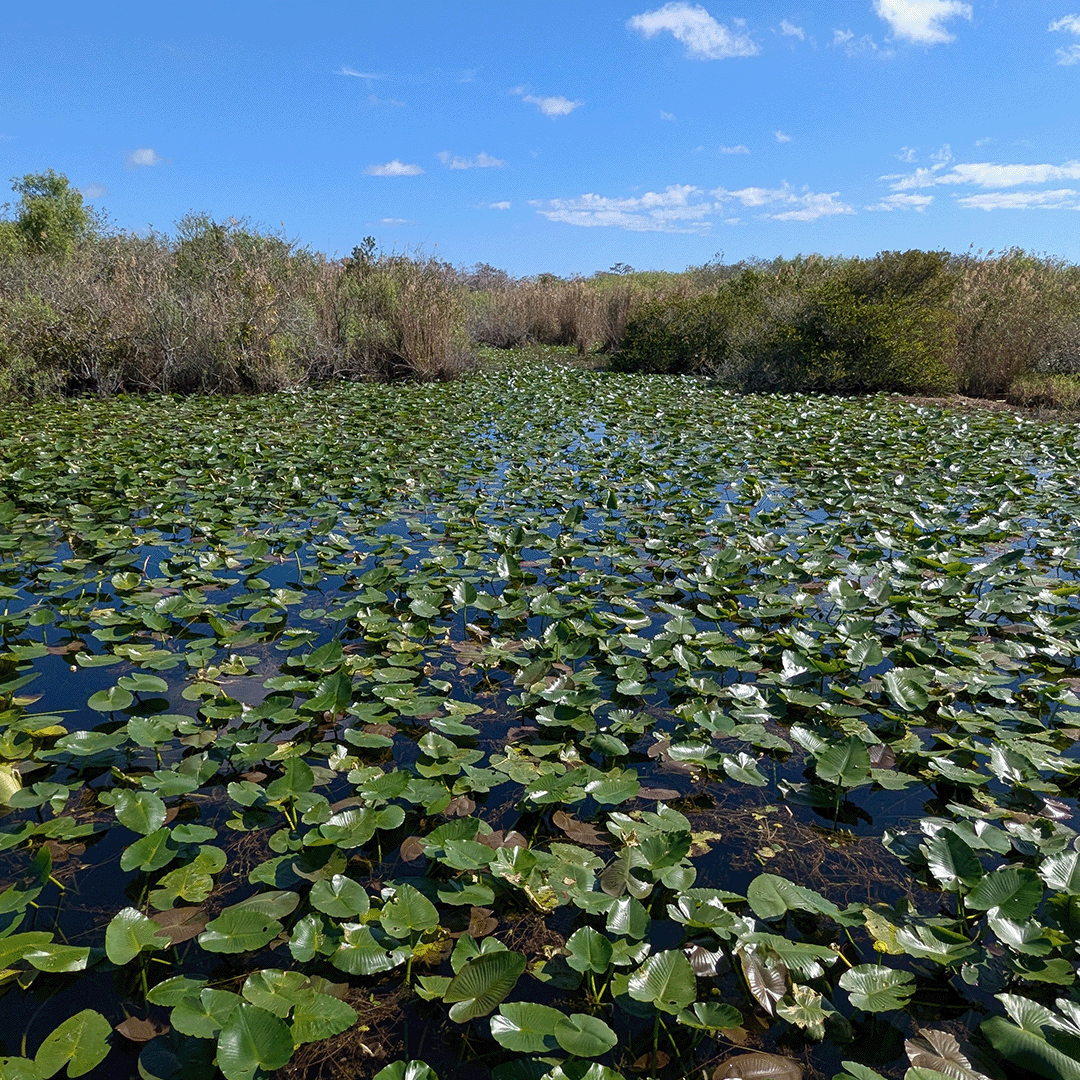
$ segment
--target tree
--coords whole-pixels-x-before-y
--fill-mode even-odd
[[[12,180],[12,189],[20,198],[18,214],[13,227],[30,249],[61,257],[69,256],[77,244],[83,243],[97,233],[97,217],[93,210],[85,206],[81,193],[71,187],[67,177],[50,169],[46,173],[30,174]]]

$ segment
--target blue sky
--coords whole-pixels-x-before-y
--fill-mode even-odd
[[[890,248],[1022,248],[1080,261],[1080,0],[710,0],[702,4],[587,0],[410,0],[339,3],[54,3],[10,6],[0,31],[0,159],[9,177],[51,168],[64,173],[122,229],[170,231],[189,210],[248,219],[331,255],[344,255],[369,234],[386,250],[422,250],[456,264],[490,263],[516,274],[591,272],[616,264],[675,270],[712,260],[808,253],[863,255]]]

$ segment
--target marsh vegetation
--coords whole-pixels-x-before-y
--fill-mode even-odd
[[[1080,623],[1076,428],[994,412],[961,413],[880,396],[734,395],[698,377],[604,372],[533,350],[447,382],[353,382],[263,395],[81,397],[10,405],[0,415],[0,726],[0,943],[4,1077],[135,1076],[165,1080],[337,1077],[611,1080],[632,1075],[920,1080],[1080,1076],[1077,627]]]

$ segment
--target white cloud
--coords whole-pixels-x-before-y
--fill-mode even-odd
[[[773,133],[775,138],[778,143],[786,143],[792,141],[792,137],[781,130],[778,129]]]
[[[719,200],[719,205],[734,199],[747,208],[770,207],[760,216],[768,220],[809,222],[824,217],[855,213],[854,208],[839,200],[839,192],[825,193],[816,193],[808,191],[797,192],[786,182],[780,189],[749,187],[737,190],[715,189],[711,194]]]
[[[383,164],[373,164],[364,169],[364,175],[384,177],[397,177],[414,176],[423,174],[425,170],[420,165],[404,163],[399,160],[395,159]]]
[[[855,213],[854,208],[839,200],[839,192],[817,193],[804,189],[800,193],[786,183],[780,188],[748,187],[736,190],[720,188],[707,192],[693,185],[673,185],[660,192],[647,192],[639,197],[613,198],[590,193],[574,198],[531,202],[540,214],[549,220],[584,227],[616,227],[636,232],[705,233],[711,229],[715,217],[727,224],[737,224],[741,219],[731,212],[738,206],[761,211],[757,216],[763,220],[809,222],[823,217]]]
[[[924,211],[933,201],[934,196],[896,193],[885,197],[878,204],[865,206],[866,210],[876,211],[913,210],[919,212]]]
[[[379,219],[378,224],[385,226],[399,226],[409,224],[408,219],[386,217]]]
[[[584,103],[578,100],[571,100],[562,96],[550,96],[540,97],[525,93],[525,87],[519,86],[511,89],[510,93],[521,96],[524,102],[536,105],[543,114],[553,118],[568,115]]]
[[[942,24],[948,20],[960,17],[972,20],[972,5],[958,0],[874,0],[874,10],[890,27],[895,37],[926,45],[947,43],[954,40],[954,35],[945,30]]]
[[[794,24],[786,19],[782,19],[780,25],[780,30],[783,35],[796,37],[801,40],[805,40],[805,33],[802,27]]]
[[[167,159],[161,156],[152,148],[138,148],[128,154],[126,161],[129,168],[152,167],[168,163]]]
[[[932,186],[940,184],[965,185],[988,188],[1003,188],[1026,184],[1036,184],[1065,180],[1080,180],[1080,161],[1069,161],[1061,165],[1043,164],[1030,164],[960,163],[945,171],[945,162],[929,168],[920,168],[911,174],[883,176],[882,180],[893,181],[890,185],[895,192]]]
[[[662,192],[647,192],[643,196],[630,198],[609,198],[590,193],[571,199],[555,199],[548,202],[531,202],[541,215],[552,221],[585,227],[617,227],[637,232],[699,233],[708,231],[712,223],[705,218],[716,209],[711,202],[701,199],[702,190],[692,185],[672,185]]]
[[[916,152],[914,148],[903,146],[896,155],[897,159],[904,163],[913,163],[916,159]]]
[[[949,162],[953,157],[950,144],[946,143],[941,146],[936,152],[931,155],[931,160],[943,164]]]
[[[501,211],[511,209],[511,202],[507,200],[501,201],[483,204],[480,204],[481,207]]]
[[[381,98],[374,94],[370,94],[367,99],[368,103],[375,106],[386,105],[396,107],[405,107],[405,102],[401,100],[392,98]]]
[[[992,137],[983,137],[975,140],[974,144],[977,148],[989,144],[994,141]]]
[[[505,166],[505,161],[496,158],[484,152],[480,152],[475,158],[471,159],[451,155],[448,151],[441,151],[436,156],[441,162],[452,170],[462,170],[478,168],[501,168]]]
[[[377,80],[386,79],[386,75],[379,73],[362,72],[347,66],[342,66],[337,73],[345,76],[367,80]]]
[[[1050,23],[1047,29],[1051,32],[1067,32],[1080,36],[1080,15],[1074,14],[1068,14]],[[1056,49],[1057,64],[1068,66],[1080,63],[1080,43],[1073,43],[1067,47]]]
[[[80,192],[85,199],[94,200],[101,198],[108,194],[108,190],[104,185],[96,183],[92,183],[80,189]]]
[[[675,122],[676,118],[674,114],[666,111],[661,110],[659,114],[661,119],[667,122]]]
[[[830,47],[841,48],[850,59],[860,56],[875,55],[882,59],[888,59],[893,55],[892,50],[881,48],[869,33],[856,37],[853,31],[847,30],[834,29]]]
[[[1080,15],[1074,14],[1068,14],[1050,23],[1047,31],[1054,32],[1062,31],[1080,35]]]
[[[715,20],[703,6],[682,2],[669,2],[660,8],[634,16],[627,23],[628,28],[635,30],[648,39],[663,31],[669,32],[686,47],[687,55],[693,59],[708,60],[754,56],[760,49],[739,25],[734,32]]]
[[[1072,189],[1060,189],[1036,192],[997,192],[973,195],[956,199],[959,206],[966,208],[988,211],[1000,209],[1063,209],[1080,210],[1080,193]]]
[[[718,149],[721,154],[732,155],[750,154],[749,148],[742,144],[731,146],[722,146]]]

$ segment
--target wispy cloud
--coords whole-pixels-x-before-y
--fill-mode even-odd
[[[501,168],[505,166],[505,161],[494,157],[484,152],[480,152],[476,157],[471,159],[453,155],[448,151],[441,151],[436,155],[439,161],[452,170],[463,170],[481,168]]]
[[[675,114],[662,110],[661,110],[659,114],[661,120],[668,122],[675,122],[676,118]]]
[[[380,80],[388,77],[384,74],[359,71],[348,66],[342,66],[336,73],[344,76],[366,80]]]
[[[555,118],[567,115],[584,104],[581,100],[572,100],[562,96],[537,96],[525,93],[525,87],[519,86],[511,89],[511,93],[522,97],[523,102],[535,105],[546,116]]]
[[[731,146],[721,146],[719,149],[720,154],[733,155],[751,154],[749,148],[742,144]]]
[[[661,32],[669,32],[686,47],[687,55],[692,59],[707,60],[754,56],[761,50],[737,22],[735,30],[731,30],[713,18],[703,6],[683,2],[669,2],[660,8],[633,16],[626,25],[649,39]]]
[[[379,219],[378,224],[389,227],[398,226],[409,224],[408,219],[389,217],[386,217]]]
[[[904,145],[896,155],[897,159],[904,163],[912,163],[916,160],[917,154],[915,149]]]
[[[796,37],[800,40],[805,40],[805,33],[803,28],[793,23],[786,19],[782,19],[780,25],[780,31],[782,35]]]
[[[417,164],[404,163],[396,159],[384,164],[373,164],[366,167],[364,171],[365,175],[383,177],[405,177],[423,174],[425,170]]]
[[[890,186],[895,192],[939,185],[967,185],[986,188],[1004,188],[1027,184],[1037,184],[1065,180],[1080,180],[1080,161],[1069,161],[1061,165],[1037,164],[958,163],[947,169],[945,161],[929,168],[920,168],[909,174],[886,175],[879,179],[891,181]]]
[[[660,192],[647,192],[639,197],[613,198],[590,193],[574,198],[530,203],[548,220],[584,227],[615,227],[637,232],[656,232],[700,234],[708,232],[717,218],[727,224],[737,224],[740,219],[731,212],[735,204],[757,211],[760,219],[787,222],[811,222],[823,217],[855,213],[854,208],[840,200],[838,192],[818,193],[807,190],[797,191],[786,182],[781,188],[750,187],[734,190],[720,188],[707,192],[693,185],[673,185]]]
[[[164,158],[151,148],[139,148],[132,151],[127,155],[126,163],[129,168],[153,167],[168,163],[168,159]]]
[[[735,190],[719,188],[711,192],[722,204],[736,199],[745,208],[766,208],[759,216],[768,220],[809,222],[824,217],[856,213],[854,208],[840,200],[839,192],[817,193],[806,190],[797,193],[792,186],[786,183],[780,188],[749,187]]]
[[[909,210],[921,212],[933,203],[934,197],[930,195],[921,195],[897,193],[885,197],[878,203],[866,206],[865,210],[876,211],[886,211]]]
[[[691,185],[673,185],[661,192],[648,192],[637,198],[610,198],[591,193],[575,198],[530,203],[548,220],[584,227],[616,227],[636,232],[700,233],[708,231],[712,224],[706,218],[715,208],[710,201],[702,199],[701,189]]]
[[[1068,14],[1050,23],[1047,29],[1051,32],[1065,32],[1080,36],[1080,15],[1074,14]],[[1080,43],[1074,43],[1064,48],[1056,49],[1057,63],[1066,66],[1080,63]]]
[[[1035,192],[998,192],[979,194],[957,198],[957,205],[969,209],[980,209],[986,211],[1002,209],[1057,209],[1080,210],[1080,193],[1072,189],[1059,189]]]
[[[792,141],[792,136],[788,135],[779,129],[773,132],[774,137],[778,143],[786,143]]]
[[[924,45],[943,44],[954,40],[955,36],[944,28],[943,24],[951,19],[964,18],[970,21],[972,17],[971,4],[957,0],[874,0],[874,11],[888,24],[895,37]]]
[[[873,55],[881,59],[891,58],[893,54],[892,50],[880,47],[870,34],[864,34],[857,37],[853,31],[849,30],[833,29],[833,40],[829,43],[830,47],[839,48],[850,58]]]
[[[478,207],[501,211],[510,209],[512,204],[509,200],[496,201],[498,202],[482,203]]]
[[[92,183],[80,189],[80,192],[84,198],[91,200],[95,200],[103,197],[108,194],[108,190],[103,184]]]
[[[405,107],[405,102],[401,100],[393,98],[381,98],[374,94],[369,94],[367,98],[368,103],[375,106],[381,106],[383,105],[395,107]]]

